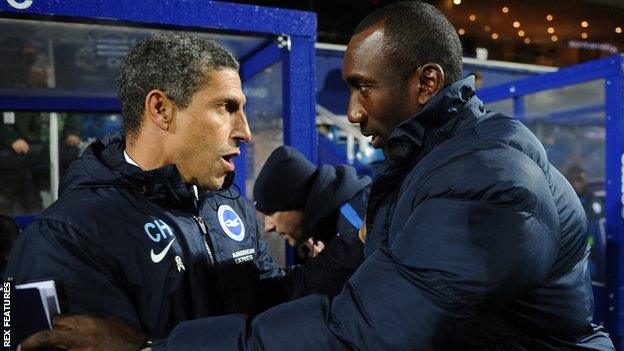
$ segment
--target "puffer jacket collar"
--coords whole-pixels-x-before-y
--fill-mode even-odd
[[[456,134],[466,126],[471,125],[485,115],[485,108],[481,100],[475,95],[474,82],[474,76],[469,76],[447,86],[430,100],[419,113],[398,125],[392,133],[387,142],[387,155],[380,172],[373,182],[367,210],[367,227],[372,227],[377,211],[384,200],[388,201],[388,195],[399,188],[401,182],[407,172],[425,155],[446,139]]]
[[[470,123],[485,114],[485,109],[482,102],[476,97],[474,87],[474,77],[470,76],[455,82],[446,87],[432,98],[419,113],[398,125],[390,136],[387,142],[388,147],[387,166],[399,167],[416,160],[421,155],[429,151],[443,140],[457,132],[463,126]]]

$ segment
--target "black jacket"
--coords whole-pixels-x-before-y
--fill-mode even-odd
[[[304,211],[305,224],[316,240],[320,240],[327,244],[337,235],[344,234],[360,227],[366,210],[371,182],[370,177],[357,175],[355,168],[344,165],[333,166],[323,165],[318,168],[307,199]]]
[[[323,165],[317,171],[308,196],[303,215],[305,224],[315,240],[321,240],[327,246],[317,259],[307,259],[304,264],[289,269],[288,274],[292,271],[300,271],[297,275],[287,274],[291,282],[285,286],[290,290],[286,293],[291,299],[305,296],[311,293],[321,293],[333,296],[339,293],[344,283],[364,260],[363,246],[358,239],[358,234],[366,209],[371,181],[368,176],[358,176],[354,168],[346,165],[333,166]],[[342,282],[339,284],[331,283],[332,280]]]
[[[613,344],[601,329],[591,325],[593,299],[587,261],[586,217],[572,187],[548,161],[543,148],[535,136],[515,118],[486,112],[469,78],[451,84],[429,101],[419,114],[398,126],[388,140],[390,158],[385,170],[373,181],[367,215],[369,228],[365,250],[366,259],[349,280],[340,294],[332,299],[316,295],[289,302],[268,310],[252,320],[249,329],[247,320],[239,315],[217,320],[208,319],[180,324],[172,333],[168,341],[169,349],[249,349],[286,350],[295,343],[299,350],[335,349],[394,350],[614,350]],[[201,330],[224,336],[201,340]]]
[[[61,307],[64,313],[115,315],[156,339],[164,338],[175,325],[185,320],[236,312],[254,314],[291,297],[317,292],[336,291],[353,272],[344,272],[345,264],[323,272],[335,277],[306,287],[306,274],[315,274],[301,268],[292,269],[287,275],[269,256],[264,242],[259,239],[253,207],[238,194],[235,187],[216,192],[205,192],[197,198],[182,180],[175,167],[171,165],[147,172],[125,162],[123,158],[124,139],[118,136],[105,141],[93,143],[69,169],[60,191],[61,197],[40,215],[20,236],[11,253],[7,274],[19,282],[41,279],[55,279],[61,291]],[[348,259],[350,250],[361,251],[363,246],[347,237],[336,244],[330,252]],[[333,257],[325,254],[318,261]]]

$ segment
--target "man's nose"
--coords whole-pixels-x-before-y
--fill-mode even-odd
[[[264,223],[264,231],[268,233],[268,232],[272,232],[275,231],[275,226],[269,216],[265,216]]]
[[[232,138],[240,142],[247,143],[251,140],[251,134],[247,119],[245,113],[241,110],[237,115],[235,119],[234,124],[232,131]]]
[[[353,98],[350,98],[349,104],[347,112],[347,119],[352,123],[361,123],[366,119],[366,115],[365,111],[355,98],[351,97]]]

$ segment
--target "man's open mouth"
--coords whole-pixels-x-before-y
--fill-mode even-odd
[[[229,171],[233,171],[235,167],[233,162],[233,158],[238,156],[241,154],[238,152],[233,152],[233,153],[222,155],[221,158],[224,162]]]
[[[377,148],[381,147],[382,141],[381,137],[380,135],[375,133],[367,132],[362,131],[362,134],[367,137],[371,137],[371,143],[373,147]]]

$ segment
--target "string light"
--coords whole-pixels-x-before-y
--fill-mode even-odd
[[[453,0],[453,3],[456,5],[460,5],[461,4],[461,0]]]
[[[501,10],[503,13],[507,14],[509,11],[509,7],[505,6],[503,6]]]
[[[616,27],[615,30],[615,32],[619,34],[622,33],[622,28],[620,27]]]
[[[485,26],[484,29],[487,33],[488,32],[491,30],[490,26]]]
[[[548,14],[546,17],[547,21],[551,21],[555,18],[550,14]]]
[[[525,34],[526,33],[522,30],[519,30],[518,32],[518,36],[523,37]]]
[[[491,37],[492,39],[497,40],[499,37],[498,33],[492,33]]]
[[[589,25],[590,24],[586,21],[583,21],[582,20],[581,25],[583,28],[587,28]]]
[[[555,33],[555,29],[553,27],[549,27],[547,30],[548,33],[551,34]]]
[[[464,35],[466,33],[465,29],[461,28],[459,29],[458,30],[458,34],[460,35]]]
[[[476,20],[476,16],[473,14],[472,13],[469,17],[470,22],[471,21],[475,21]]]
[[[525,44],[530,44],[531,40],[529,38],[525,38],[524,41]]]
[[[519,28],[521,24],[520,23],[519,21],[515,21],[514,23],[513,21],[513,27],[515,28]]]
[[[587,39],[588,38],[588,34],[586,32],[582,32],[584,33],[581,33],[581,37],[584,39]]]
[[[552,35],[554,36],[551,36],[551,40],[554,42],[555,42],[559,39],[558,38],[556,35]]]

